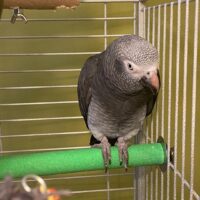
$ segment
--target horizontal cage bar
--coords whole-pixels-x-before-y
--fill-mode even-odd
[[[91,132],[87,131],[77,131],[73,132],[67,132],[51,133],[43,133],[27,134],[12,134],[4,135],[0,135],[0,138],[10,138],[25,137],[33,137],[37,136],[35,137],[44,136],[48,136],[63,135],[77,135],[84,134],[88,134]]]
[[[155,6],[148,6],[144,8],[145,10],[150,9],[156,8],[157,9],[160,7],[170,6],[171,4],[176,5],[178,4],[178,1],[173,1],[169,3],[167,3],[159,4]],[[180,0],[181,5],[182,4],[186,3],[186,0]],[[189,2],[196,1],[194,0],[189,0]]]
[[[41,121],[56,120],[68,120],[81,119],[84,117],[80,116],[72,116],[70,117],[54,117],[38,118],[24,118],[24,119],[22,118],[18,119],[20,118],[16,119],[0,119],[0,122],[20,122],[35,121]]]
[[[110,35],[68,35],[52,36],[0,36],[0,39],[64,39],[79,38],[99,38],[114,37],[119,37],[124,35],[126,34],[114,34]]]
[[[116,20],[136,20],[136,18],[135,17],[131,17],[127,16],[128,17],[105,17],[107,18],[103,17],[89,17],[91,18],[87,17],[67,18],[48,18],[32,19],[28,19],[29,22],[57,22],[74,21],[80,21],[78,22],[85,21],[102,21],[109,20],[107,21]],[[10,19],[0,19],[1,22],[10,22]],[[21,20],[22,22],[22,19],[18,19]]]
[[[59,88],[75,88],[78,86],[76,85],[54,85],[50,86],[19,86],[13,87],[15,86],[11,87],[0,87],[0,90],[19,90],[34,89],[44,89]]]
[[[79,102],[77,101],[57,101],[53,102],[38,102],[22,103],[0,103],[0,106],[27,106],[42,105],[51,105],[56,104],[54,105],[59,104],[76,104]]]
[[[64,52],[56,53],[57,52],[51,53],[44,52],[46,53],[0,53],[0,56],[64,56],[71,55],[69,56],[80,55],[91,55],[100,53],[102,52],[66,52],[66,53]]]

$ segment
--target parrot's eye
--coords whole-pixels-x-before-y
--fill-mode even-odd
[[[131,63],[128,63],[128,68],[131,70],[133,70],[133,67]]]

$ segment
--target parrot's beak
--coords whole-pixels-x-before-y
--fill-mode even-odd
[[[141,82],[144,87],[149,88],[152,92],[153,94],[157,94],[159,90],[160,86],[160,78],[158,70],[157,72],[153,72],[148,76],[144,76],[141,78]]]
[[[150,79],[150,83],[152,86],[156,91],[157,93],[159,90],[160,86],[160,82],[159,73],[157,72],[158,73],[153,73]]]

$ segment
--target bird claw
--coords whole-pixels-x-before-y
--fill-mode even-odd
[[[104,137],[101,142],[102,146],[102,153],[104,161],[105,171],[106,172],[107,172],[109,164],[111,164],[111,156],[110,149],[110,145],[106,137]]]
[[[128,169],[128,147],[123,137],[119,137],[118,140],[118,145],[117,143],[118,147],[119,155],[120,165],[121,165],[123,164],[126,172]]]
[[[102,139],[100,144],[96,144],[92,146],[95,147],[101,147],[102,149],[102,154],[104,162],[105,172],[105,174],[108,170],[109,164],[111,164],[111,158],[110,145],[107,138],[104,136],[103,139]]]

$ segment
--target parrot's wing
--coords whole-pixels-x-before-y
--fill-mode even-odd
[[[147,110],[146,117],[152,113],[153,109],[157,99],[158,93],[157,91],[157,94],[153,94],[152,98],[151,99],[148,103],[147,106]],[[161,84],[160,80],[160,76],[159,71],[157,73],[159,81],[159,86]]]
[[[91,90],[93,78],[97,70],[98,61],[100,57],[101,54],[97,54],[88,58],[83,67],[80,74],[78,82],[78,87],[77,92],[78,90],[78,95],[79,105],[81,113],[84,118],[87,128],[88,126],[87,122],[88,108],[91,100],[92,94],[92,90]]]

